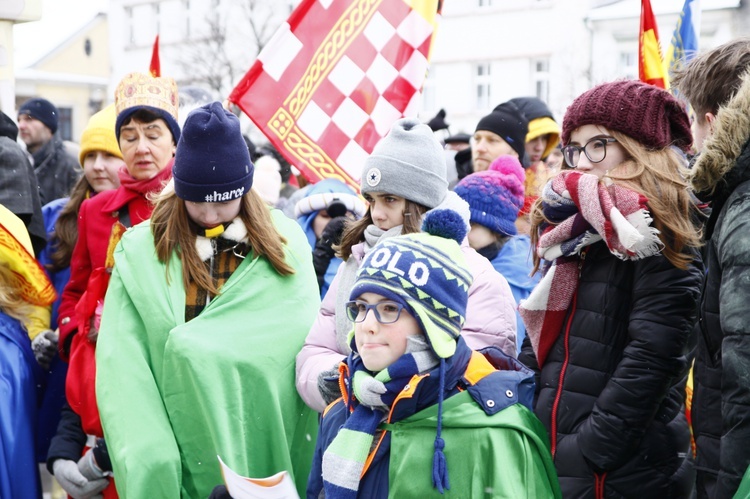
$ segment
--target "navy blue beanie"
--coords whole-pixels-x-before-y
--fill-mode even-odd
[[[59,119],[59,110],[49,101],[42,98],[33,98],[24,102],[19,109],[18,114],[19,118],[22,114],[26,114],[42,122],[51,132],[53,134],[57,131]]]
[[[254,167],[250,159],[248,148],[242,136],[239,120],[235,115],[224,109],[220,102],[212,102],[192,111],[187,117],[178,142],[172,171],[176,195],[185,201],[200,202],[223,202],[243,197],[251,188],[253,179]]]

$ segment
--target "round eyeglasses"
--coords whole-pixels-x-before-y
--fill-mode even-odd
[[[346,312],[347,316],[352,322],[359,323],[364,321],[370,309],[374,312],[376,320],[382,324],[390,324],[395,322],[399,319],[401,311],[405,308],[403,305],[393,302],[387,301],[371,304],[355,300],[346,303]]]
[[[577,168],[581,152],[582,151],[591,163],[598,163],[604,160],[606,157],[607,144],[617,142],[617,139],[610,137],[598,137],[590,140],[582,147],[575,145],[568,145],[562,148],[562,152],[567,165],[572,168]]]

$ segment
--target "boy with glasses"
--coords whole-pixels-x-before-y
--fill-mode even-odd
[[[324,412],[306,496],[318,498],[323,490],[327,499],[343,497],[419,497],[453,493],[458,497],[477,497],[487,495],[518,498],[561,497],[543,429],[529,409],[532,400],[533,382],[531,371],[493,346],[480,352],[472,351],[460,336],[472,278],[459,245],[467,233],[462,217],[452,210],[435,210],[426,215],[422,233],[398,236],[381,241],[366,256],[358,272],[346,307],[348,318],[355,323],[349,338],[352,352],[339,368],[343,397],[332,403]]]

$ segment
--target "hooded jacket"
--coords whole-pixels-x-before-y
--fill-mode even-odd
[[[694,371],[694,389],[692,411],[693,430],[697,449],[696,461],[698,497],[728,498],[733,496],[750,461],[750,380],[750,315],[748,308],[750,297],[750,168],[750,72],[732,99],[717,113],[713,135],[707,139],[693,170],[692,183],[702,200],[711,202],[712,212],[705,226],[706,281],[700,304],[700,319],[697,325],[697,344]]]

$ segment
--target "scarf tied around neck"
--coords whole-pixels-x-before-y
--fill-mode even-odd
[[[585,247],[603,240],[611,254],[622,260],[637,260],[658,254],[663,246],[648,210],[646,197],[630,188],[615,183],[608,177],[599,178],[595,175],[576,171],[564,171],[547,182],[542,193],[542,210],[547,221],[539,227],[540,235],[536,250],[538,256],[552,264],[527,299],[520,302],[519,309],[540,368],[559,335],[579,282],[579,255]]]

